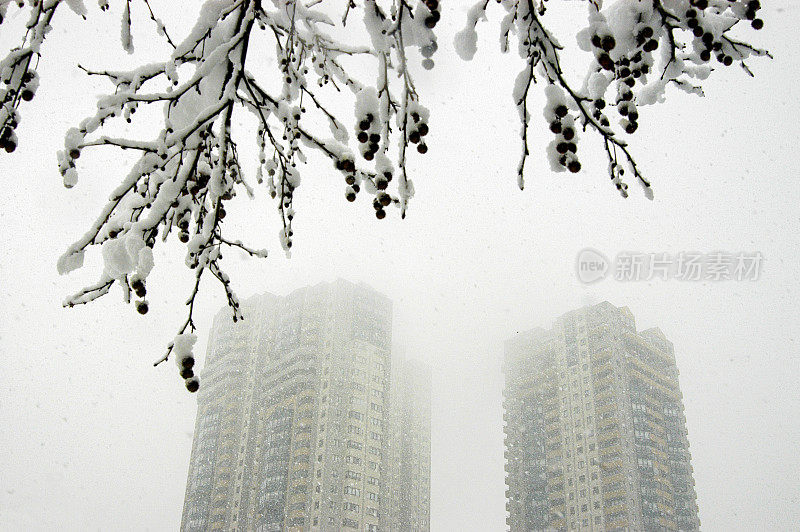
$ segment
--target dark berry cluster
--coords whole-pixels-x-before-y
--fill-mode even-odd
[[[187,209],[180,218],[177,224],[179,231],[179,240],[183,243],[188,243],[189,239],[189,234],[188,230],[189,228],[190,214]]]
[[[379,191],[376,195],[373,201],[373,206],[376,212],[376,216],[379,220],[385,218],[386,214],[384,207],[388,206],[392,203],[392,199],[390,195],[384,191]]]
[[[374,117],[372,113],[367,113],[359,122],[357,126],[357,138],[361,146],[361,153],[365,160],[372,161],[379,148],[379,144],[381,140],[380,127],[379,123]]]
[[[556,141],[555,148],[559,155],[559,163],[573,173],[577,173],[581,169],[581,165],[576,156],[577,146],[575,141],[576,133],[574,126],[574,120],[569,116],[569,112],[567,106],[563,104],[558,104],[553,110],[555,118],[550,124],[550,131],[556,135]]]
[[[637,45],[641,47],[646,52],[650,52],[655,51],[658,47],[658,40],[654,39],[654,31],[652,27],[645,25],[637,31],[636,36]]]
[[[427,28],[433,29],[437,24],[441,18],[440,7],[438,0],[423,0],[424,5],[427,7],[430,12],[430,14],[425,18],[424,23]]]
[[[603,111],[606,106],[606,101],[602,98],[598,98],[593,102],[594,106],[593,113],[593,118],[599,122],[603,127],[607,127],[610,125],[610,121]]]
[[[10,120],[8,124],[4,127],[0,133],[0,145],[7,153],[11,153],[15,151],[18,143],[18,140],[15,131],[16,121]]]
[[[595,56],[598,62],[603,69],[609,71],[614,70],[614,62],[609,54],[616,46],[615,38],[611,35],[599,36],[601,35],[595,35],[590,39],[595,51]]]
[[[355,201],[357,193],[360,191],[360,187],[356,180],[355,173],[356,169],[354,161],[351,158],[345,157],[336,160],[335,165],[336,169],[344,173],[345,175],[345,181],[347,185],[345,197],[346,197],[347,201],[351,202]]]
[[[747,9],[745,13],[746,19],[751,21],[751,25],[755,30],[759,30],[763,28],[764,24],[763,20],[757,17],[757,12],[761,9],[761,5],[759,0],[750,0],[747,4]]]
[[[704,27],[699,17],[699,12],[695,9],[691,8],[686,12],[687,22],[687,26],[691,29],[694,36],[700,40],[695,43],[696,48],[701,48],[699,54],[700,60],[704,62],[710,61],[713,54],[720,63],[726,66],[731,66],[734,60],[731,56],[725,53],[722,41],[717,39],[713,33]]]
[[[129,284],[131,289],[140,300],[135,303],[135,307],[138,312],[143,315],[147,313],[149,309],[148,302],[144,299],[146,295],[146,288],[143,280],[136,278]]]
[[[193,369],[195,364],[195,360],[191,353],[178,360],[179,374],[185,381],[185,385],[188,391],[194,393],[199,389],[199,380],[195,377]]]
[[[628,134],[634,133],[638,128],[638,111],[635,104],[632,90],[636,83],[636,80],[650,72],[650,66],[643,59],[642,52],[638,51],[630,58],[624,57],[620,59],[617,71],[617,78],[621,81],[618,85],[618,93],[616,103],[617,110],[620,115],[624,117],[622,125]],[[657,41],[653,40],[647,40],[642,45],[643,49],[651,42],[655,42],[657,47]],[[652,49],[652,45],[647,47]]]
[[[428,126],[417,112],[412,112],[411,116],[413,123],[408,134],[408,140],[412,143],[417,145],[417,151],[421,154],[427,153],[428,148],[423,139],[429,132],[429,128]]]
[[[11,114],[5,121],[0,132],[0,147],[8,153],[14,152],[18,144],[18,140],[15,131],[19,121],[14,109],[20,100],[30,102],[34,97],[39,84],[38,75],[35,70],[28,70],[20,75],[20,67],[10,68],[10,76],[3,79],[5,87],[0,90],[0,104],[11,110]]]

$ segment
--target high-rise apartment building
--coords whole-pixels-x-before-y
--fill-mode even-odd
[[[699,522],[683,405],[672,343],[656,328],[637,332],[632,312],[605,302],[573,311],[558,318],[550,330],[536,329],[516,335],[505,343],[505,406],[507,523],[511,531],[554,530],[698,530]]]
[[[392,301],[368,287],[340,280],[294,291],[285,298],[266,294],[241,303],[246,322],[234,325],[225,309],[216,317],[210,337],[198,400],[198,411],[181,528],[186,531],[234,530],[253,531],[359,530],[369,532],[395,529],[391,519],[393,470],[389,461],[394,442],[390,396],[393,384],[391,363]]]
[[[387,497],[389,504],[385,522],[381,528],[388,531],[421,532],[430,530],[430,504],[431,430],[431,372],[428,366],[416,360],[395,356],[392,365],[392,379],[390,395],[391,409],[390,421],[389,477]]]

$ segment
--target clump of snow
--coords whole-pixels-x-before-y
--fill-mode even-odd
[[[456,51],[461,58],[465,60],[471,60],[474,56],[477,50],[477,34],[475,28],[479,20],[486,20],[484,6],[480,3],[476,3],[469,11],[467,17],[467,22],[463,30],[459,31],[454,38],[454,46]]]
[[[67,5],[77,14],[83,17],[87,16],[87,10],[83,1],[84,0],[66,0]]]
[[[189,358],[193,358],[193,347],[196,342],[197,338],[196,334],[190,333],[177,334],[173,341],[173,347],[172,351],[174,354],[176,363],[181,369],[184,365],[184,361]]]
[[[58,274],[63,275],[82,267],[84,262],[84,251],[81,251],[73,253],[68,253],[59,258],[57,265]]]
[[[454,42],[454,47],[460,58],[464,60],[472,60],[477,50],[477,33],[474,27],[465,27],[455,35]]]
[[[134,50],[131,32],[130,4],[126,3],[123,11],[121,29],[121,40],[122,48],[129,54],[133,54]]]
[[[109,278],[118,279],[135,272],[140,279],[146,278],[153,266],[153,258],[152,251],[145,244],[144,240],[139,235],[129,233],[119,237],[107,240],[103,243],[101,253],[104,260],[104,272]]]

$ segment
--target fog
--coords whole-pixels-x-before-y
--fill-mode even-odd
[[[537,104],[532,105],[534,130],[525,191],[516,188],[519,120],[510,95],[519,60],[498,54],[496,26],[482,26],[476,60],[464,64],[442,40],[433,72],[415,72],[424,102],[431,110],[429,153],[409,162],[417,191],[404,221],[395,208],[381,221],[365,198],[346,203],[340,178],[323,160],[311,158],[296,196],[292,259],[285,259],[276,236],[280,222],[265,189],[254,200],[234,199],[225,224],[255,246],[271,250],[264,261],[229,254],[227,270],[240,297],[267,292],[284,295],[297,288],[338,278],[364,282],[394,300],[394,335],[410,357],[426,360],[433,370],[431,526],[435,531],[505,530],[502,399],[503,340],[583,305],[605,300],[632,309],[639,329],[658,326],[675,345],[703,530],[793,530],[800,521],[800,460],[797,451],[800,429],[799,267],[800,193],[796,148],[798,107],[796,26],[800,23],[799,5],[783,1],[764,7],[765,29],[753,38],[770,49],[775,58],[748,61],[755,79],[736,67],[717,73],[704,83],[705,99],[668,89],[667,103],[641,111],[641,127],[632,140],[633,152],[654,187],[655,199],[649,202],[633,182],[629,199],[622,199],[609,181],[601,145],[587,133],[581,144],[584,172],[553,175],[543,153],[549,138]],[[101,269],[99,256],[89,254],[85,269],[59,278],[54,264],[66,247],[86,230],[124,170],[117,153],[99,150],[80,159],[81,182],[72,190],[63,189],[54,157],[66,130],[95,109],[94,96],[106,86],[80,73],[74,65],[133,64],[117,47],[118,17],[108,29],[83,23],[79,41],[68,45],[63,27],[55,26],[40,67],[42,86],[19,128],[21,143],[13,157],[0,158],[4,195],[0,218],[0,356],[0,530],[167,530],[179,528],[195,418],[195,396],[187,393],[172,364],[153,367],[185,317],[183,305],[193,282],[176,245],[156,246],[156,269],[147,282],[151,313],[140,317],[118,291],[82,308],[61,309],[61,300],[95,279]],[[612,258],[618,253],[759,252],[765,257],[760,277],[751,281],[603,280],[587,286],[576,277],[576,257],[583,248],[593,248]],[[197,309],[199,365],[213,316],[225,302],[224,292],[212,281],[204,281]],[[467,2],[446,2],[440,36],[449,35],[463,23]],[[179,8],[154,1],[166,21],[177,19]],[[143,22],[137,42],[147,51],[151,30]],[[93,46],[100,41],[113,43],[112,50]],[[71,14],[61,24],[82,24]]]

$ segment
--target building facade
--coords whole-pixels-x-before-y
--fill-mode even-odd
[[[406,359],[401,355],[393,358],[390,398],[390,413],[389,479],[386,495],[389,504],[382,530],[412,532],[424,532],[430,529],[431,424],[431,372],[428,366],[416,360]]]
[[[241,303],[246,322],[235,325],[224,308],[214,321],[198,398],[198,412],[181,529],[188,531],[227,530],[258,531],[355,530],[370,532],[392,529],[390,450],[393,446],[390,395],[392,383],[392,301],[368,287],[340,280],[298,290],[283,298],[267,294]]]
[[[637,332],[631,311],[605,303],[572,311],[558,318],[550,330],[536,329],[517,335],[506,342],[504,368],[506,384],[504,394],[505,415],[507,523],[511,531],[556,530],[699,530],[699,522],[684,411],[673,347],[658,328]]]

